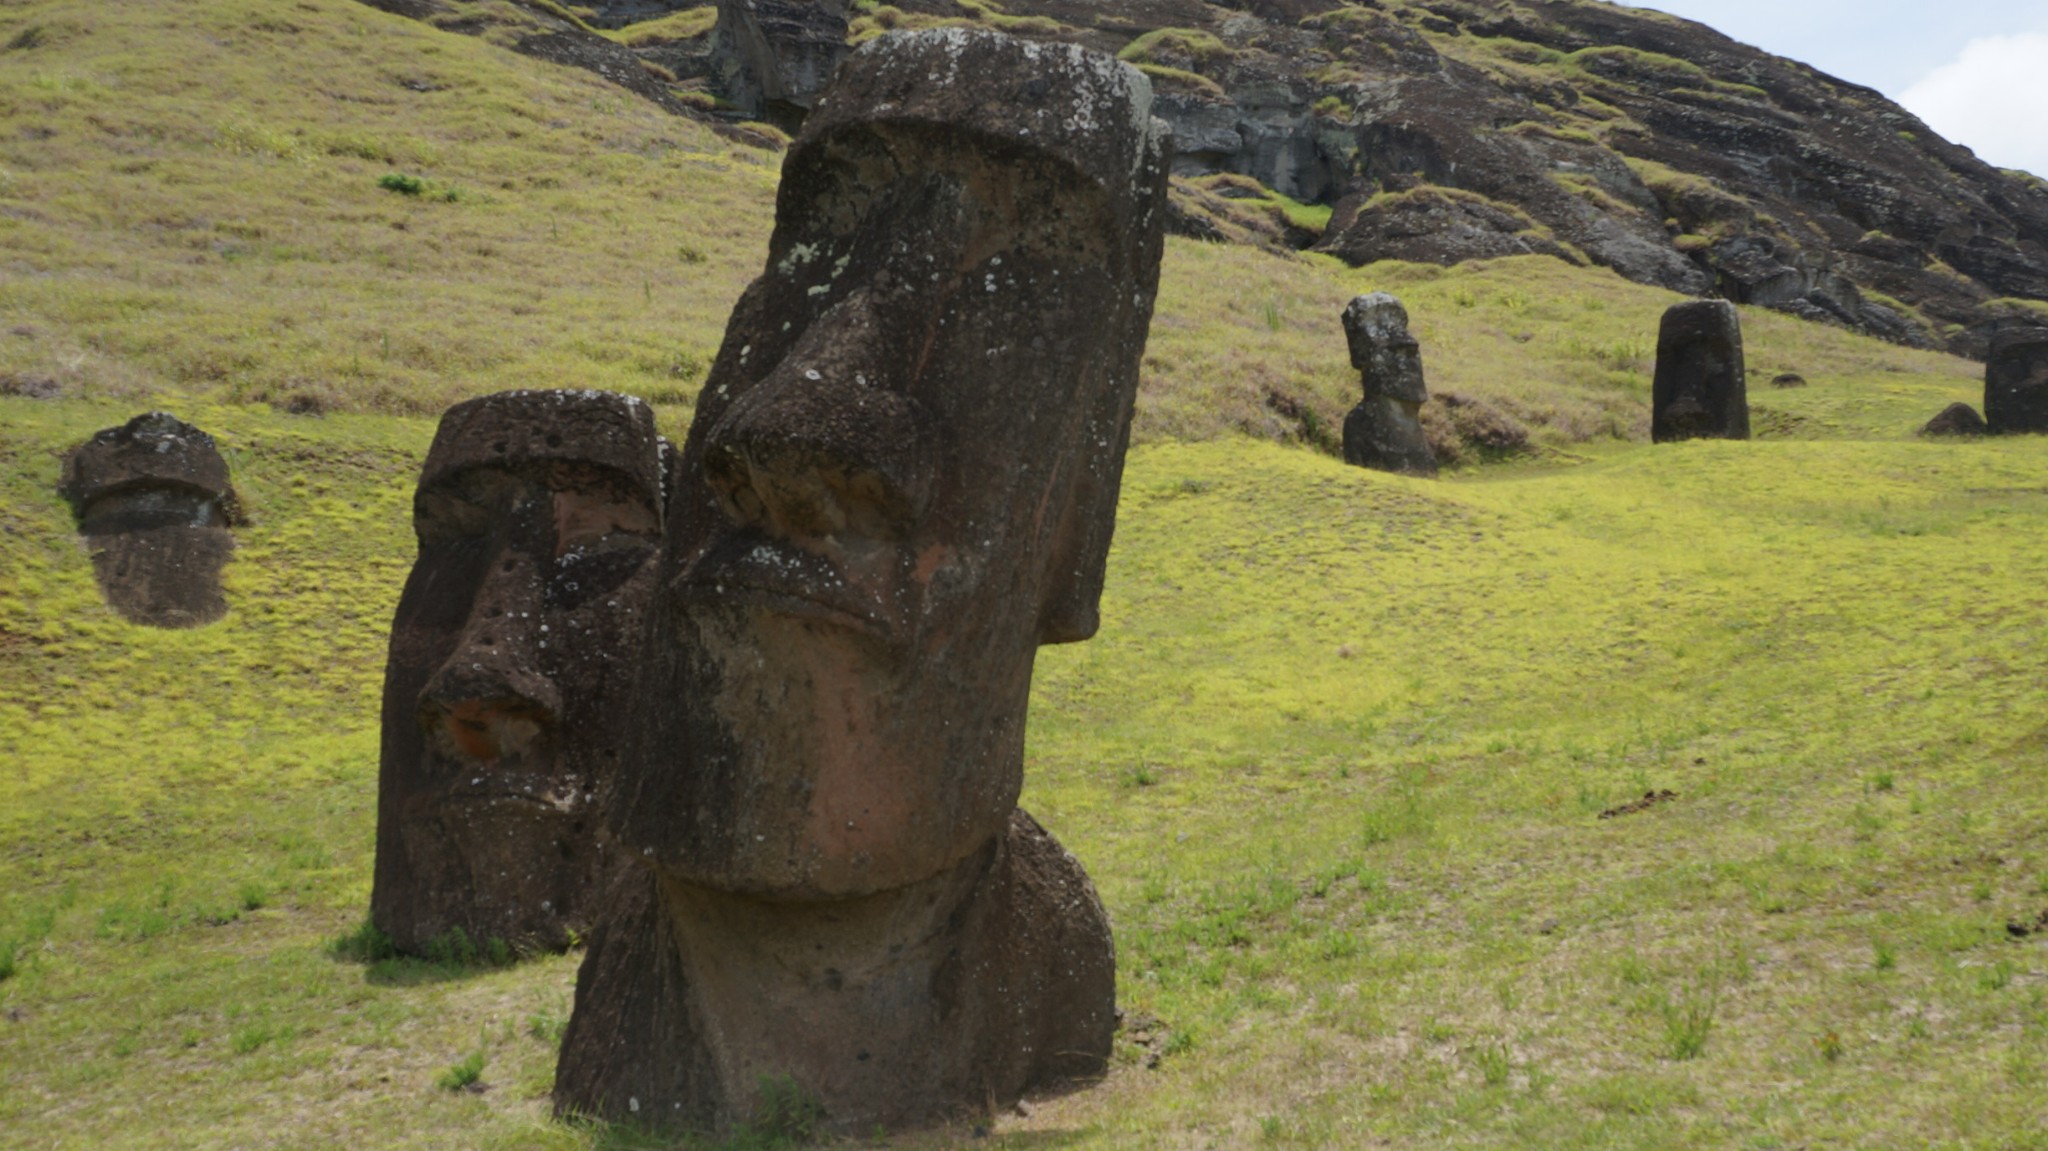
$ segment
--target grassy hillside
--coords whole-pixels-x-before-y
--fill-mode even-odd
[[[2043,787],[2048,441],[1929,444],[1909,433],[1945,403],[1977,396],[1974,366],[1746,312],[1760,441],[1654,448],[1641,441],[1659,293],[1535,258],[1462,269],[1336,266],[1176,241],[1171,245],[1098,639],[1040,656],[1025,803],[1089,865],[1116,923],[1126,1027],[1108,1083],[993,1124],[888,1141],[899,1147],[2025,1148],[2037,1144],[2048,1059],[2048,936],[2010,937],[2048,907],[2048,788]],[[731,147],[584,78],[344,1],[0,6],[0,148],[0,392],[53,379],[59,399],[0,399],[0,1147],[619,1147],[626,1134],[550,1123],[545,1102],[577,957],[490,964],[365,962],[344,945],[367,905],[383,634],[410,556],[409,489],[441,403],[508,385],[592,384],[649,394],[678,431],[728,305],[761,257],[774,157]],[[191,633],[134,628],[103,607],[55,486],[61,451],[146,406],[165,404],[219,437],[252,520],[226,573],[230,616]],[[1309,447],[1352,400],[1337,310],[1371,286],[1402,294],[1422,336],[1433,385],[1531,428],[1538,451],[1427,483],[1351,470]],[[455,199],[379,188],[395,169]],[[1675,797],[1607,820],[1600,814],[1666,789]],[[1774,392],[1764,380],[1797,369],[1813,386]],[[476,1084],[438,1084],[477,1057]]]

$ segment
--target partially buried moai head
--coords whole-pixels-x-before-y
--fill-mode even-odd
[[[60,493],[71,505],[91,554],[97,581],[109,605],[130,622],[170,628],[198,626],[219,619],[228,609],[220,575],[233,550],[232,526],[236,505],[227,465],[210,435],[166,413],[154,411],[98,433],[65,457]]]
[[[665,453],[648,406],[631,397],[588,391],[526,391],[497,394],[457,405],[445,413],[421,474],[413,513],[420,551],[393,621],[385,686],[373,922],[403,950],[417,951],[458,928],[474,943],[496,938],[526,946],[559,946],[590,926],[592,907],[611,862],[597,809],[617,762],[627,682],[634,675],[660,534]]]
[[[738,301],[681,454],[655,645],[640,710],[646,738],[622,782],[616,821],[626,842],[683,883],[790,898],[837,897],[895,888],[941,871],[1003,834],[1020,789],[1026,703],[1036,646],[1092,636],[1157,270],[1166,138],[1138,74],[1104,55],[953,30],[902,36],[848,61],[786,160],[767,268]]]

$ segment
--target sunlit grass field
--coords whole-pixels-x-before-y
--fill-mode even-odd
[[[1756,442],[1649,446],[1646,375],[1665,294],[1534,257],[1457,270],[1339,265],[1171,242],[1098,639],[1040,655],[1024,803],[1090,867],[1116,924],[1124,1030],[1108,1082],[1018,1113],[874,1144],[1030,1148],[2038,1148],[2048,1116],[2048,935],[2013,936],[2048,910],[2048,440],[1930,443],[1912,432],[1948,402],[1980,398],[1977,367],[1746,309]],[[639,1147],[628,1133],[552,1123],[545,1104],[578,956],[528,958],[508,967],[359,962],[336,953],[367,907],[383,636],[411,555],[410,487],[442,404],[507,386],[604,386],[649,395],[677,434],[732,299],[761,260],[777,157],[735,147],[586,78],[340,0],[0,5],[0,58],[0,383],[54,380],[57,400],[0,395],[0,1147]],[[218,436],[251,519],[228,571],[229,617],[195,632],[134,628],[105,609],[54,483],[63,450],[148,406],[167,407]],[[1532,451],[1423,482],[1344,468],[1268,400],[1275,390],[1334,422],[1357,391],[1335,317],[1349,295],[1375,287],[1408,301],[1435,390],[1485,402],[1530,429]],[[380,188],[399,169],[454,199]]]

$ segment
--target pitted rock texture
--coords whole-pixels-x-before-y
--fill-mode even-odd
[[[1670,307],[1660,325],[1652,398],[1652,439],[1659,443],[1699,438],[1748,439],[1750,434],[1745,366],[1739,316],[1735,306],[1724,300],[1697,300]]]
[[[425,462],[414,502],[419,554],[393,620],[385,683],[372,922],[403,952],[419,953],[458,930],[475,945],[495,938],[520,947],[560,948],[591,928],[616,858],[599,814],[619,759],[626,699],[644,634],[660,536],[665,453],[648,406],[631,397],[599,392],[523,391],[486,396],[448,409]]]
[[[59,492],[70,505],[92,557],[96,580],[108,605],[131,622],[167,628],[195,627],[217,620],[229,610],[220,576],[233,551],[237,504],[226,463],[211,436],[167,413],[152,412],[98,433],[66,456]]]
[[[1407,313],[1400,301],[1388,293],[1378,292],[1357,297],[1348,305],[1342,317],[1352,365],[1361,373],[1364,400],[1347,415],[1343,431],[1343,456],[1348,463],[1378,470],[1425,476],[1435,475],[1438,468],[1420,420],[1420,408],[1428,401],[1418,343],[1409,330]]]
[[[893,1129],[971,1112],[1105,1069],[1113,1027],[1113,950],[1100,907],[1077,862],[1016,808],[1034,651],[1093,635],[1162,244],[1169,143],[1143,76],[1106,55],[949,28],[881,37],[854,53],[811,114],[785,162],[766,269],[738,300],[676,467],[657,597],[610,823],[624,854],[646,868],[587,958],[554,1093],[557,1109],[627,1122],[725,1129],[750,1120],[763,1077],[786,1077],[836,1132]]]
[[[2002,330],[1993,337],[1986,364],[1985,421],[1993,434],[2048,432],[2048,327],[2025,327]]]

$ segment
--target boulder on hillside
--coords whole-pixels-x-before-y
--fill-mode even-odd
[[[1958,401],[1949,406],[1923,426],[1919,434],[1928,437],[1977,437],[1987,434],[1987,424],[1972,406]]]

